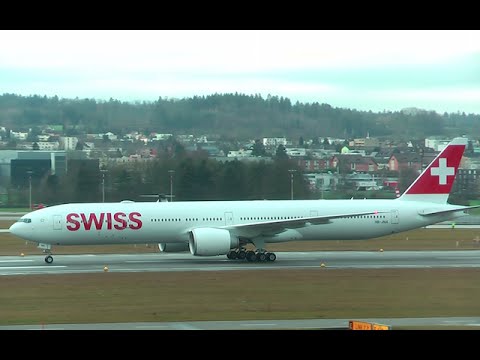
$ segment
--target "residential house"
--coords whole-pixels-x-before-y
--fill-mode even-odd
[[[296,162],[299,167],[305,171],[322,171],[328,169],[329,163],[328,159],[321,159],[317,158],[313,159],[299,158],[295,160],[297,161]]]
[[[410,152],[405,153],[393,153],[390,157],[388,163],[389,170],[394,171],[401,171],[410,168],[416,171],[420,171],[422,167],[422,158],[421,154]]]
[[[374,158],[370,156],[364,156],[357,154],[336,154],[331,157],[330,162],[330,168],[335,169],[338,171],[347,173],[352,171],[359,172],[376,172],[378,169],[378,165]]]

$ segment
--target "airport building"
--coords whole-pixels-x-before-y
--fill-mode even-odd
[[[81,152],[67,152],[63,150],[57,151],[44,151],[38,150],[34,151],[24,150],[0,150],[0,205],[9,203],[8,197],[9,189],[22,192],[30,187],[30,180],[32,186],[37,186],[50,175],[55,175],[59,177],[64,177],[67,173],[76,175],[82,172],[100,178],[99,159],[88,159],[85,153]]]

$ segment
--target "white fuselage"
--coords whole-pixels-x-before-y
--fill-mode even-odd
[[[462,211],[426,216],[419,215],[423,211],[436,211],[460,208],[462,206],[415,201],[403,201],[396,200],[288,200],[160,202],[83,203],[58,205],[38,210],[25,215],[10,228],[13,233],[23,238],[40,243],[59,245],[164,243],[188,242],[190,230],[198,228],[228,228],[235,236],[235,225],[240,225],[296,218],[367,212],[377,212],[376,214],[332,219],[326,223],[316,224],[308,224],[303,227],[288,227],[281,234],[268,235],[268,231],[262,235],[266,243],[300,240],[351,240],[372,238],[413,229],[465,215]]]

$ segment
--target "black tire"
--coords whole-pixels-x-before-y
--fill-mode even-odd
[[[262,252],[263,253],[258,253],[257,256],[258,261],[262,262],[266,261],[267,257],[266,254]]]
[[[266,260],[272,262],[274,262],[276,259],[276,255],[273,253],[267,253],[266,256]]]
[[[235,251],[229,251],[227,254],[227,258],[230,260],[234,260],[237,259],[237,252]]]
[[[255,252],[251,251],[247,251],[246,255],[246,259],[250,262],[254,262],[257,261],[257,256]]]
[[[50,255],[49,255],[45,257],[45,261],[47,264],[51,264],[53,261],[53,257]]]
[[[245,250],[241,250],[239,251],[238,251],[237,255],[237,259],[242,260],[244,260],[246,257],[246,252]]]

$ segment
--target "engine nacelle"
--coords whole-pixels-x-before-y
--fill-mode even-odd
[[[239,246],[239,241],[237,237],[231,235],[229,231],[224,229],[210,228],[199,228],[191,230],[190,235],[189,246],[191,254],[197,256],[207,256],[224,255],[228,253],[231,249]]]
[[[178,252],[185,252],[189,250],[189,246],[188,242],[183,242],[185,243],[159,243],[158,246],[160,251],[163,252],[169,252],[173,253]]]

